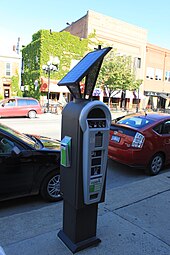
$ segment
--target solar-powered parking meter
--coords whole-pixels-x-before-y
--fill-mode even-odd
[[[94,88],[100,69],[104,56],[111,50],[111,46],[103,49],[99,49],[93,52],[88,53],[58,84],[67,86],[73,96],[74,100],[66,105],[62,112],[61,149],[61,161],[60,165],[61,177],[61,191],[63,195],[63,229],[59,231],[58,236],[73,253],[75,253],[92,245],[98,244],[101,240],[96,237],[97,216],[98,204],[104,201],[108,150],[109,134],[111,119],[111,115],[107,106],[102,102],[97,100],[93,101],[91,99]],[[83,80],[85,84],[82,90],[80,83]]]

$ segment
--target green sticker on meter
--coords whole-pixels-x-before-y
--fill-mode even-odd
[[[66,166],[66,148],[63,146],[61,146],[61,165]]]
[[[62,139],[61,144],[61,155],[60,164],[66,167],[70,167],[71,161],[71,137],[66,136]]]
[[[96,180],[92,180],[90,181],[89,190],[90,193],[96,192],[100,192],[102,186],[101,179],[99,178]]]

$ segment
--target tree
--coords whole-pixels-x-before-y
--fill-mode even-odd
[[[19,86],[19,76],[17,71],[16,74],[17,75],[12,76],[11,81],[11,95],[14,96],[22,96],[22,92]]]
[[[97,86],[102,88],[102,89],[106,91],[109,99],[108,106],[110,106],[111,97],[115,95],[121,91],[125,93],[126,90],[133,90],[138,89],[140,84],[141,84],[141,79],[140,81],[135,79],[134,71],[132,67],[133,66],[132,59],[130,56],[122,56],[115,53],[117,52],[112,50],[106,57],[103,62],[98,79],[97,84]]]

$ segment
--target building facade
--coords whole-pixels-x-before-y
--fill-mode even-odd
[[[15,51],[11,51],[11,52],[5,53],[6,52],[0,53],[0,99],[8,98],[11,97],[12,93],[11,85],[13,76],[18,76],[19,78],[19,82],[18,87],[20,83],[21,71],[21,57]]]
[[[143,80],[145,73],[146,52],[147,38],[147,30],[133,25],[101,14],[93,11],[89,10],[85,16],[76,21],[72,23],[67,27],[64,30],[69,32],[74,35],[78,36],[81,38],[86,38],[95,31],[96,36],[97,40],[102,44],[102,47],[109,46],[113,47],[117,52],[119,54],[132,57],[135,74],[137,79]],[[131,108],[136,107],[138,100],[141,102],[142,96],[142,83],[138,99],[135,93],[131,91],[126,91],[125,100],[125,108]],[[117,107],[122,107],[122,93],[118,92],[112,99],[112,104]],[[104,92],[104,96],[103,100],[106,100],[108,94]]]
[[[145,108],[160,109],[160,110],[169,108],[170,104],[170,50],[162,48],[158,46],[147,43],[146,50],[145,76],[144,78],[143,87],[144,96],[143,107]]]
[[[71,23],[60,32],[65,31],[69,32],[69,34],[79,37],[81,42],[91,34],[95,32],[96,36],[93,40],[105,47],[110,46],[114,48],[118,54],[132,57],[133,63],[133,68],[137,79],[142,80],[140,87],[137,91],[126,91],[126,93],[119,91],[112,96],[112,106],[116,108],[121,108],[122,105],[128,109],[139,107],[141,109],[164,109],[170,107],[169,98],[170,100],[170,50],[148,43],[147,36],[147,29],[142,28],[90,10],[88,10],[86,14],[78,20]],[[11,96],[11,77],[15,74],[17,69],[20,78],[21,66],[21,60],[19,55],[15,51],[10,54],[0,54],[0,97],[5,98]],[[30,72],[40,72],[40,76],[35,77],[35,81],[31,82],[34,84],[37,79],[39,81],[42,104],[43,104],[47,101],[48,87],[48,83],[47,76],[44,76],[41,69],[42,61],[42,57],[44,58],[44,53],[41,49],[42,56],[37,51],[30,53],[29,59],[30,63],[24,62],[25,67],[24,72],[30,74]],[[70,62],[77,58],[71,56],[73,45],[68,48],[67,41],[65,44],[66,49],[63,49],[63,45],[58,45],[58,39],[56,38],[57,47],[50,46],[51,40],[56,34],[50,31],[47,34],[45,43],[49,41],[48,45],[49,51],[51,47],[51,55],[58,55],[58,52],[54,52],[59,46],[62,49],[61,60],[59,73],[64,72],[68,69],[65,63],[67,58],[70,58]],[[63,91],[57,86],[57,82],[60,78],[59,76],[57,80],[51,77],[49,89],[50,97],[51,102],[58,101],[61,95],[66,95],[69,101],[70,96],[68,91]],[[107,91],[96,88],[93,94],[93,96],[107,103],[108,98]],[[37,41],[37,48],[40,52],[38,33],[33,36],[35,37],[34,46]],[[34,63],[33,58],[39,59],[39,63]],[[122,104],[122,100],[125,100],[124,104]],[[32,66],[32,70],[30,69],[30,65]],[[25,88],[27,85],[25,81]],[[36,68],[38,64],[38,69]]]
[[[72,34],[80,37],[81,38],[86,38],[95,31],[98,41],[101,42],[102,46],[110,46],[117,50],[117,53],[132,57],[136,79],[143,80],[138,90],[139,91],[126,91],[126,108],[136,108],[137,104],[141,109],[152,108],[154,109],[159,108],[164,108],[168,107],[170,90],[169,84],[170,66],[170,51],[166,49],[163,49],[158,46],[152,45],[147,42],[147,30],[119,20],[89,10],[85,16],[67,26],[64,30],[68,31]],[[119,107],[121,107],[121,93],[117,93],[117,96],[111,100]]]

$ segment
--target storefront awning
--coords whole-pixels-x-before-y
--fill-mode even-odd
[[[122,91],[120,90],[116,90],[112,92],[110,96],[112,98],[121,98]],[[107,97],[109,97],[109,91],[106,87],[104,91],[104,96]]]
[[[133,99],[134,97],[134,95],[132,91],[126,90],[125,98],[128,99]]]
[[[170,98],[164,94],[160,94],[159,96],[165,99],[166,99]]]
[[[49,88],[50,92],[56,92],[61,93],[59,92],[65,93],[69,93],[69,91],[67,87],[65,86],[59,86],[56,84],[54,84],[50,83],[50,90]]]
[[[121,90],[119,91],[114,91],[111,96],[113,98],[121,98],[122,91]]]
[[[49,92],[64,93],[69,93],[69,91],[67,87],[65,86],[59,86],[57,85],[57,81],[55,80],[50,80]],[[43,92],[47,92],[48,90],[48,79],[46,78],[41,78],[41,82],[40,91]]]
[[[140,98],[139,99],[145,98],[144,97],[144,95],[139,91],[140,92],[136,91],[128,91],[132,94],[131,98],[136,99]]]

